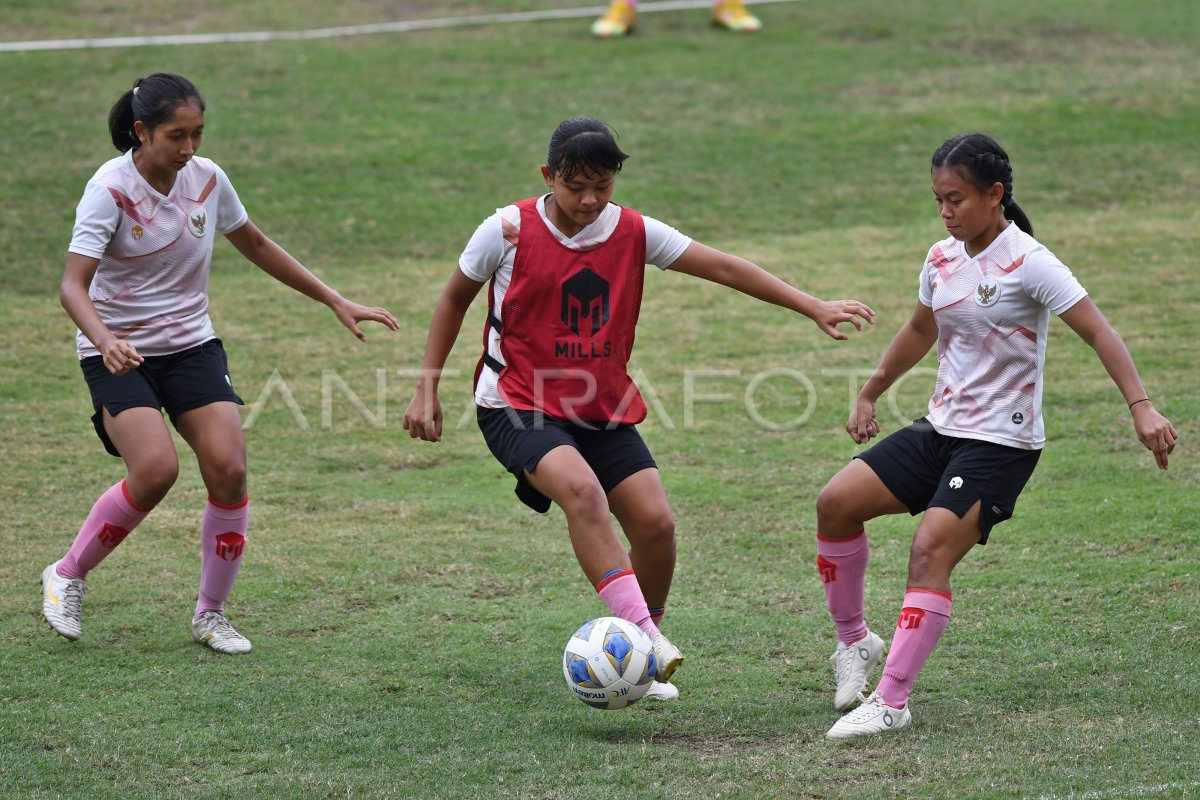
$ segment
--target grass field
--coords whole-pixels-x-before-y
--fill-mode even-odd
[[[1197,226],[1200,221],[1200,6],[1191,0],[909,2],[810,0],[759,7],[766,29],[751,40],[711,30],[704,9],[646,15],[630,41],[590,42],[586,19],[293,43],[0,54],[0,388],[6,522],[0,534],[0,797],[10,798],[1177,798],[1200,797],[1200,467],[1194,454],[1200,410]],[[679,520],[679,566],[665,627],[687,654],[679,703],[603,713],[571,700],[561,680],[560,653],[571,630],[605,611],[573,561],[560,511],[541,518],[519,505],[473,424],[455,425],[441,445],[414,444],[399,427],[435,299],[471,230],[497,206],[538,192],[546,141],[557,121],[582,114],[611,121],[631,155],[615,198],[714,246],[747,256],[817,296],[862,298],[879,313],[876,329],[834,344],[805,320],[673,273],[648,275],[634,366],[661,405],[643,427]],[[1121,398],[1089,348],[1053,322],[1045,403],[1050,443],[1015,515],[956,571],[954,620],[913,691],[914,726],[891,739],[830,744],[833,634],[814,567],[814,499],[820,487],[856,450],[843,432],[852,371],[870,369],[915,302],[917,272],[928,244],[944,235],[928,187],[928,155],[948,136],[975,128],[993,133],[1014,157],[1016,195],[1042,241],[1071,266],[1128,343],[1152,397],[1183,435],[1166,474],[1136,440]],[[68,545],[94,498],[123,474],[90,432],[90,404],[74,358],[73,327],[56,300],[75,204],[94,167],[113,155],[104,123],[110,104],[137,76],[162,69],[193,77],[208,100],[206,154],[224,166],[257,224],[349,297],[390,306],[402,324],[358,344],[327,311],[273,282],[220,243],[213,261],[212,312],[246,408],[253,516],[246,561],[228,613],[256,647],[249,657],[221,657],[190,642],[204,487],[184,448],[178,485],[121,549],[89,577],[82,642],[56,638],[40,619],[36,578]],[[0,11],[0,40],[305,27],[545,7],[549,1],[216,3],[168,14],[154,2],[16,1]],[[900,606],[912,518],[873,523],[867,621],[886,635]],[[473,309],[442,389],[450,420],[467,410],[484,309]],[[923,412],[933,359],[894,393],[884,432]],[[813,389],[781,376],[747,390],[765,370],[797,370]]]

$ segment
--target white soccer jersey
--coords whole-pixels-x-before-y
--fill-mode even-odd
[[[131,343],[142,356],[168,355],[198,345],[215,336],[208,313],[208,279],[215,234],[227,234],[246,223],[248,216],[227,176],[212,160],[196,156],[179,172],[168,196],[162,195],[142,177],[132,159],[132,150],[102,165],[87,185],[78,207],[69,252],[100,259],[88,293],[105,325],[119,337]],[[95,346],[79,330],[76,343],[80,359],[99,354]]]
[[[932,246],[922,270],[918,300],[933,310],[938,326],[938,373],[935,391],[929,402],[928,417],[934,428],[945,435],[982,440],[1023,449],[1040,449],[1046,444],[1041,405],[1049,313],[1063,314],[1087,294],[1071,272],[1047,249],[1012,223],[989,246],[974,258],[968,256],[963,243],[951,237]]]
[[[482,222],[469,241],[459,260],[459,268],[468,278],[480,282],[495,278],[492,288],[494,313],[500,317],[503,301],[511,280],[520,230],[520,211],[516,205],[510,205],[498,210]],[[537,209],[541,220],[560,243],[573,250],[584,251],[604,243],[615,230],[621,214],[620,206],[609,203],[594,222],[585,227],[573,237],[568,237],[557,229],[546,215],[544,196],[537,200]],[[691,239],[669,225],[643,215],[646,237],[646,262],[665,270],[681,256],[691,243]],[[505,407],[497,389],[498,374],[485,364],[474,392],[476,404],[489,408]],[[488,354],[501,363],[503,359],[499,346],[499,333],[493,328],[488,329]]]

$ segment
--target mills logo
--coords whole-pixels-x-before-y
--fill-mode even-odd
[[[926,612],[922,609],[913,607],[906,607],[902,609],[897,625],[901,629],[918,629]]]
[[[590,322],[590,334],[595,335],[609,319],[609,283],[590,269],[585,267],[563,282],[561,300],[561,319],[574,333],[579,334],[581,318]]]
[[[594,337],[610,319],[610,283],[586,266],[563,282],[561,288],[561,320],[577,336]],[[586,342],[579,338],[556,339],[554,346],[555,357],[575,359],[609,358],[613,355],[613,342],[594,339]]]
[[[233,561],[240,557],[243,551],[246,537],[242,534],[234,531],[229,531],[215,536],[215,555],[226,561]]]

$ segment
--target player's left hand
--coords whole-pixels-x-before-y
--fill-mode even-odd
[[[836,326],[841,323],[850,322],[859,332],[863,329],[861,320],[865,320],[869,325],[874,325],[874,311],[862,302],[855,300],[839,300],[835,301],[821,301],[812,319],[822,331],[836,340],[848,340],[848,335],[838,330]]]
[[[1154,454],[1158,467],[1165,471],[1168,467],[1168,456],[1174,449],[1179,435],[1174,425],[1154,408],[1152,401],[1145,401],[1131,406],[1135,430],[1141,443]]]
[[[333,311],[341,323],[346,327],[361,341],[365,341],[365,336],[358,326],[357,322],[368,321],[374,321],[384,325],[394,332],[399,328],[396,318],[386,309],[381,307],[367,307],[348,300],[343,299],[332,306]]]

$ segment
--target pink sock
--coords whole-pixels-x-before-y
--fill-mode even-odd
[[[652,619],[635,573],[628,570],[612,570],[604,576],[596,587],[598,593],[614,616],[633,622],[651,637],[660,633]]]
[[[824,586],[829,611],[835,623],[839,641],[847,645],[857,642],[868,634],[864,616],[865,574],[869,556],[868,540],[864,530],[851,538],[833,539],[817,534],[817,564]]]
[[[117,547],[134,528],[149,514],[151,509],[143,509],[135,504],[127,489],[126,482],[122,481],[107,490],[95,503],[68,552],[56,567],[59,576],[66,578],[83,578]]]
[[[205,509],[201,527],[202,553],[200,588],[195,614],[195,618],[208,611],[224,612],[224,603],[232,588],[240,567],[245,544],[248,519],[248,497],[238,504],[230,505],[217,503],[210,498]]]
[[[904,708],[916,677],[928,657],[936,646],[949,621],[951,613],[951,595],[937,590],[910,588],[906,593],[882,677],[877,690],[887,704],[897,708]]]

